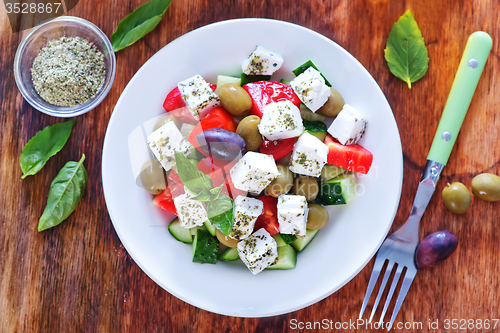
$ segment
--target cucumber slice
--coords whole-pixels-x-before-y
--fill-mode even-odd
[[[301,252],[311,241],[316,235],[317,234],[319,230],[316,230],[306,229],[306,235],[301,237],[299,237],[293,242],[290,245],[294,248],[299,252]]]
[[[326,205],[335,205],[346,204],[353,199],[356,195],[356,178],[354,174],[344,174],[323,183],[322,188],[322,192],[320,198],[321,204]]]
[[[208,231],[209,231],[212,236],[216,236],[216,229],[214,225],[213,227],[213,224],[208,220],[204,222],[204,225]]]
[[[227,247],[218,257],[218,259],[226,261],[234,261],[239,259],[239,256],[237,248],[233,248]]]
[[[194,237],[196,234],[198,229],[205,230],[206,230],[206,229],[205,225],[201,225],[203,226],[197,226],[190,229],[189,229],[191,233],[192,236]]]
[[[305,120],[314,121],[323,121],[327,118],[326,117],[318,113],[314,113],[307,108],[304,104],[301,104],[300,107],[301,118]]]
[[[241,86],[245,85],[245,84],[254,82],[263,81],[269,81],[271,77],[270,75],[247,75],[243,73],[241,75]]]
[[[218,75],[216,84],[217,86],[216,93],[217,95],[219,91],[219,87],[227,83],[231,83],[241,86],[241,78],[223,75]]]
[[[333,165],[327,164],[325,164],[321,172],[321,180],[324,182],[339,176],[347,172],[347,170]]]
[[[283,269],[281,270],[291,269],[295,268],[296,264],[296,250],[290,245],[284,245],[286,246],[278,247],[278,260],[276,264],[266,267],[269,269]]]
[[[312,135],[316,137],[321,141],[323,142],[326,136],[327,132],[327,127],[325,123],[321,121],[315,121],[303,120],[304,130],[305,131]]]
[[[296,76],[298,76],[304,72],[310,67],[312,67],[318,71],[319,71],[321,76],[325,79],[325,84],[329,87],[331,87],[331,85],[324,75],[321,72],[310,59],[307,62],[298,67],[292,71]]]
[[[169,224],[168,229],[171,235],[177,240],[184,243],[191,244],[193,241],[191,231],[192,230],[182,227],[178,218],[176,218]]]
[[[215,264],[217,260],[217,255],[219,247],[219,240],[215,237],[210,234],[208,230],[198,229],[193,241],[193,262],[204,263]]]

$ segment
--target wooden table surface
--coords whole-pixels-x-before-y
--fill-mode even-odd
[[[280,316],[257,319],[243,319],[214,314],[194,307],[172,296],[152,281],[128,255],[113,227],[106,208],[101,181],[101,159],[103,142],[108,122],[118,98],[133,75],[151,56],[174,39],[196,28],[222,20],[244,17],[265,17],[292,22],[307,27],[332,39],[359,60],[375,78],[391,105],[400,132],[404,159],[404,179],[400,205],[392,230],[404,221],[409,213],[423,166],[468,36],[477,29],[487,31],[495,42],[455,147],[438,187],[424,217],[421,229],[422,236],[444,228],[453,231],[459,239],[459,248],[451,258],[437,267],[418,272],[396,321],[408,323],[421,322],[426,332],[429,322],[439,321],[439,328],[431,332],[458,331],[444,328],[446,319],[479,320],[500,318],[499,257],[500,233],[497,229],[500,218],[500,204],[473,199],[472,208],[460,217],[447,211],[439,195],[447,182],[460,181],[469,187],[473,176],[482,172],[500,173],[499,117],[500,101],[500,63],[499,59],[500,3],[495,0],[309,0],[299,1],[277,0],[174,0],[157,28],[133,46],[117,53],[117,70],[114,84],[108,96],[95,110],[79,117],[68,143],[37,175],[21,180],[19,157],[24,145],[39,130],[62,120],[35,111],[21,96],[14,82],[13,63],[15,51],[28,30],[16,33],[11,30],[4,7],[0,8],[0,332],[264,332],[297,331],[299,322],[329,321],[343,323],[357,319],[373,264],[373,260],[342,289],[323,300],[304,309]],[[412,9],[425,39],[430,59],[428,73],[410,89],[390,73],[383,56],[386,39],[393,23],[408,7]],[[90,179],[84,196],[76,211],[60,226],[41,233],[37,231],[38,220],[44,208],[50,182],[67,160],[79,160],[82,153],[87,155],[86,164]],[[110,37],[119,21],[145,1],[141,0],[82,0],[67,14],[91,20]],[[371,331],[364,327],[344,331]],[[484,331],[470,328],[466,331]]]

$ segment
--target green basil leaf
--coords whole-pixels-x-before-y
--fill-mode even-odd
[[[88,180],[88,175],[83,163],[85,159],[84,154],[79,162],[70,161],[63,167],[51,183],[46,207],[39,221],[38,231],[42,231],[58,225],[68,217],[75,209],[82,197]]]
[[[210,221],[216,228],[226,235],[228,235],[232,228],[234,220],[233,217],[233,203],[232,199],[225,195],[221,195],[217,200],[212,200],[207,203],[207,214]]]
[[[20,158],[20,164],[23,174],[22,179],[30,175],[33,175],[40,171],[49,159],[60,151],[67,141],[71,133],[72,127],[76,120],[74,119],[63,123],[59,123],[52,126],[48,126],[42,130],[38,132],[35,136],[30,139],[23,149]]]
[[[189,200],[206,201],[204,202],[212,200],[213,196],[211,193],[211,191],[203,190],[197,195],[189,198],[191,199]]]
[[[385,52],[385,58],[392,73],[397,77],[407,83],[411,90],[411,84],[424,76],[428,68],[429,58],[425,43],[420,30],[410,10],[407,10],[393,26],[389,34],[387,41]]]
[[[111,37],[111,41],[114,51],[116,52],[131,45],[153,30],[157,25],[168,8],[172,0],[153,0],[143,5],[130,14],[120,22]]]
[[[197,167],[192,164],[184,155],[178,152],[175,152],[175,159],[178,173],[180,178],[184,185],[188,190],[194,194],[198,194],[204,191],[210,191],[213,187],[212,179],[207,175],[199,171]]]
[[[218,199],[221,194],[221,192],[223,188],[225,185],[225,183],[222,184],[216,188],[211,189],[210,192],[213,196],[213,200],[214,200]]]

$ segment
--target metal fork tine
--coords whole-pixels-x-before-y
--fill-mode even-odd
[[[360,312],[359,319],[361,319],[363,315],[371,295],[382,268],[385,262],[385,260],[380,259],[376,258],[372,272],[367,289],[364,300],[363,299],[362,307]]]
[[[372,320],[374,316],[379,303],[386,286],[389,277],[394,267],[394,262],[389,261],[381,284],[374,305],[368,322],[371,323]]]
[[[399,265],[394,276],[389,292],[387,296],[381,316],[380,321],[378,322],[382,323],[385,316],[385,314],[390,303],[394,292],[399,281],[401,273],[402,273],[404,267],[403,265]]]
[[[388,325],[388,330],[390,330],[403,302],[416,274],[416,269],[412,269],[408,268],[403,281],[397,300],[392,314],[389,326]]]

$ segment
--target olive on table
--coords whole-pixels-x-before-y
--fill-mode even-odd
[[[246,149],[249,151],[257,151],[262,143],[262,136],[259,131],[258,128],[261,119],[258,116],[252,115],[246,117],[241,120],[237,127],[236,132],[239,135],[245,140],[246,144]]]
[[[293,194],[305,196],[308,202],[313,201],[317,196],[319,192],[319,186],[317,181],[314,177],[308,176],[304,176],[300,175],[295,178],[293,188],[292,190]]]
[[[156,195],[160,193],[167,188],[167,184],[165,178],[164,170],[159,161],[155,160],[148,160],[142,165],[141,171],[137,180],[137,185],[145,189],[152,194]]]
[[[447,185],[443,190],[442,195],[443,201],[445,205],[452,213],[459,214],[463,214],[468,211],[471,205],[471,196],[469,191],[465,185],[459,182],[455,182]]]
[[[336,117],[340,112],[345,104],[344,100],[342,96],[339,92],[332,88],[330,88],[331,92],[331,94],[326,103],[319,109],[316,112],[324,116],[329,117]]]
[[[500,177],[494,174],[488,173],[483,173],[476,176],[472,181],[472,193],[480,199],[488,201],[500,201]]]
[[[159,118],[155,124],[153,131],[155,131],[167,123],[167,122],[172,121],[174,122],[177,128],[181,127],[177,118],[169,114],[165,114]]]
[[[279,172],[279,176],[272,181],[266,188],[267,193],[273,197],[278,198],[281,194],[285,194],[289,192],[293,185],[293,173],[289,170],[288,166],[280,164],[276,164],[277,168]]]
[[[239,135],[226,129],[216,128],[210,128],[196,135],[196,139],[201,148],[207,153],[218,159],[226,161],[232,161],[244,155],[246,150],[245,151],[246,144],[244,139]]]
[[[216,236],[220,243],[228,247],[235,248],[236,248],[239,241],[229,237],[217,229],[216,230]]]
[[[458,246],[458,241],[456,236],[451,232],[447,230],[441,230],[433,233],[424,238],[417,248],[415,257],[418,268],[427,268],[435,266],[452,255]]]
[[[233,83],[226,83],[219,87],[218,91],[220,102],[223,108],[227,111],[233,115],[238,116],[242,116],[248,114],[252,106],[252,100],[247,92],[241,87]]]
[[[328,212],[322,205],[315,203],[309,203],[308,206],[309,210],[308,211],[307,223],[306,225],[307,229],[317,230],[323,228],[327,224],[329,220],[329,216]]]

